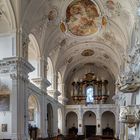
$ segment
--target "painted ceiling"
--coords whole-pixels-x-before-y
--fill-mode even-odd
[[[77,1],[73,1],[68,7],[66,11],[66,21],[68,28],[69,31],[73,34],[79,36],[84,36],[96,33],[98,30],[99,14],[98,7],[90,0],[79,0]]]
[[[93,63],[102,67],[105,67],[110,73],[114,73],[114,78],[117,74],[124,65],[125,58],[127,54],[127,49],[131,46],[131,42],[133,31],[135,24],[136,15],[138,3],[137,0],[58,0],[44,0],[39,3],[38,0],[31,0],[27,9],[24,16],[25,26],[26,31],[29,32],[29,31],[35,36],[40,47],[41,55],[44,55],[44,59],[49,56],[51,59],[55,68],[60,71],[62,76],[66,79],[70,72],[88,63]],[[82,53],[87,51],[85,50],[91,50],[93,51],[92,55],[86,56],[81,55]]]

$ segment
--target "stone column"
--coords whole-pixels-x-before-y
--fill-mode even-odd
[[[49,81],[48,81],[46,77],[47,75],[47,62],[42,56],[40,59],[40,73],[39,77],[41,78],[36,78],[33,80],[38,86],[41,90],[42,95],[41,96],[41,103],[40,107],[41,111],[41,115],[40,118],[41,116],[40,122],[41,126],[40,127],[41,138],[46,138],[48,136],[47,131],[47,99],[46,101],[47,93],[47,87],[49,87],[51,85]]]
[[[124,137],[125,125],[121,123],[120,126],[120,140],[124,140]]]
[[[10,72],[10,74],[12,81],[12,92],[11,96],[12,108],[11,106],[12,112],[12,129],[11,127],[12,132],[11,139],[14,140],[27,140],[28,136],[28,122],[27,99],[28,80],[28,73],[32,71],[33,71],[33,67],[26,61],[22,58],[20,58],[14,57],[16,58],[11,58],[11,60],[4,60],[7,61],[7,64],[11,65],[11,68],[14,62],[14,71],[13,69],[11,74]]]
[[[125,125],[125,135],[124,140],[128,140],[128,127],[126,123]]]
[[[120,132],[121,134],[120,130],[120,126],[119,115],[119,106],[117,106],[116,109],[115,118],[116,132],[116,136],[118,139]]]
[[[28,46],[30,41],[29,38],[28,33],[27,35],[24,31],[22,34],[22,57],[28,61]]]
[[[66,122],[65,118],[66,120],[65,115],[65,109],[63,105],[62,112],[62,134],[65,135],[66,135],[66,131],[65,133],[66,127]]]
[[[54,78],[53,85],[54,83],[53,87],[54,87],[53,91],[53,95],[54,99],[58,100],[58,96],[62,95],[61,94],[58,90],[58,85],[57,87],[58,83],[58,76],[57,71],[54,75],[54,76],[53,80]]]
[[[57,103],[58,102],[54,101],[55,105],[53,107],[53,136],[57,136],[58,132],[58,110]]]
[[[65,92],[64,93],[64,88],[65,84],[63,82],[62,85],[62,92],[60,96],[58,97],[60,102],[65,105],[66,104],[68,100],[65,96],[64,94]]]
[[[83,123],[82,117],[83,111],[80,105],[79,109],[78,120],[78,135],[83,135],[83,126],[84,128]]]
[[[98,104],[96,112],[96,135],[102,135],[102,130],[101,121],[101,117],[102,115],[100,110],[100,106]]]
[[[48,136],[47,131],[47,106],[46,93],[42,91],[41,102],[40,106],[41,108],[41,117],[40,122],[41,126],[40,124],[40,130],[41,138],[46,138]]]

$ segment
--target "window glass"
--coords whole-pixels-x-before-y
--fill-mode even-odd
[[[93,93],[94,91],[92,86],[88,86],[86,89],[86,97],[87,95],[86,102],[89,103],[93,103]]]

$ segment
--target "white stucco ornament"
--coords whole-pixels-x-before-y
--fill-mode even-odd
[[[117,84],[120,90],[120,91],[124,92],[128,92],[135,91],[140,87],[140,59],[139,55],[140,51],[140,46],[138,41],[136,41],[136,44],[128,50],[128,56],[127,60],[126,64],[127,62],[127,67],[125,71],[121,72],[119,77],[118,78]]]
[[[137,105],[133,106],[121,106],[120,111],[119,119],[121,121],[119,122],[126,123],[130,129],[132,127],[134,126],[136,126],[134,125],[140,122],[140,106],[135,106]]]

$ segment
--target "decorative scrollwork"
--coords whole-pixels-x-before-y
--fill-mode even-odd
[[[122,106],[120,109],[120,113],[119,117],[121,122],[124,123],[125,123],[129,126],[128,127],[132,128],[131,127],[135,126],[136,123],[140,122],[140,106]]]

